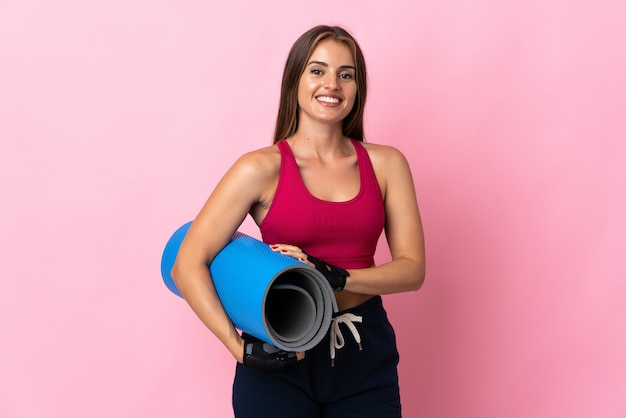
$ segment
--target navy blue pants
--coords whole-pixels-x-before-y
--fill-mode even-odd
[[[362,305],[337,314],[348,312],[362,317],[362,323],[355,324],[361,338],[361,349],[345,325],[339,324],[345,340],[345,346],[337,350],[333,367],[330,358],[330,332],[314,349],[307,351],[304,359],[282,371],[270,371],[248,368],[238,363],[233,388],[233,406],[236,418],[401,418],[401,411],[397,367],[399,359],[394,330],[389,322],[380,296],[376,296]]]

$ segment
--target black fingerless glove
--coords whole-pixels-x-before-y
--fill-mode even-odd
[[[344,288],[346,283],[346,279],[350,274],[344,269],[325,262],[324,261],[312,256],[305,252],[308,260],[315,265],[316,270],[320,271],[324,276],[331,286],[334,291],[340,291]]]
[[[253,368],[269,370],[283,370],[288,366],[297,362],[296,352],[288,352],[275,347],[248,334],[243,333],[244,345],[243,364],[248,367]]]

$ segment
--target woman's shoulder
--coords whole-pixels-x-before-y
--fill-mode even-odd
[[[393,167],[397,164],[406,164],[406,158],[400,150],[394,146],[369,142],[361,142],[366,151],[367,151],[371,161],[374,166],[380,168],[389,167]]]
[[[406,184],[406,180],[412,178],[411,171],[408,161],[402,152],[397,148],[393,146],[373,143],[362,143],[368,153],[376,178],[383,192],[383,196],[387,197],[387,193],[392,185],[402,184]]]
[[[280,170],[280,151],[276,145],[269,146],[246,152],[240,156],[234,164],[232,169],[250,176],[257,177],[263,177],[275,175]]]

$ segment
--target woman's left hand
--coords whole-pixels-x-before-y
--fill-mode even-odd
[[[273,250],[292,257],[313,267],[323,275],[329,283],[334,291],[339,291],[343,290],[346,284],[346,278],[351,275],[344,269],[328,263],[310,255],[298,247],[293,245],[271,244],[270,247]]]
[[[314,264],[307,260],[307,255],[302,249],[298,247],[293,245],[281,244],[270,244],[270,248],[274,251],[289,256],[307,264],[315,268]]]

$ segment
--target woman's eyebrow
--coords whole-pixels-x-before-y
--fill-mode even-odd
[[[307,66],[312,65],[318,65],[326,67],[330,66],[325,62],[321,61],[310,61],[307,65]],[[343,65],[338,68],[340,69],[349,69],[356,70],[355,66],[351,65]]]

